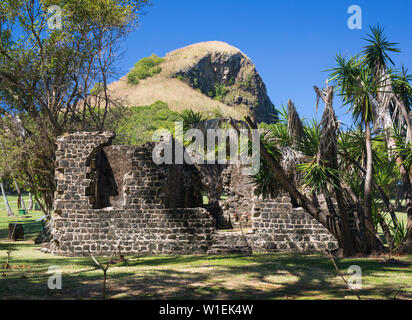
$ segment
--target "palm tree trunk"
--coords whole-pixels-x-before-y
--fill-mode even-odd
[[[273,178],[279,181],[292,198],[296,200],[299,206],[303,208],[314,218],[319,222],[337,239],[339,247],[342,249],[344,256],[351,256],[361,251],[357,248],[354,247],[354,241],[352,233],[348,233],[347,230],[343,229],[340,219],[321,209],[303,194],[298,191],[292,184],[278,163],[266,149],[261,140],[260,142],[260,148],[261,154],[271,168],[272,172]],[[245,119],[252,129],[257,129],[256,123],[252,121],[250,117],[245,117]],[[235,123],[231,122],[231,124],[236,130],[240,130]]]
[[[365,121],[365,132],[366,154],[366,171],[364,191],[364,210],[365,228],[365,232],[367,249],[366,253],[370,253],[376,248],[375,229],[373,224],[372,215],[372,196],[373,176],[372,139],[371,132],[370,123]]]
[[[4,189],[3,181],[0,181],[0,186],[1,190],[5,205],[7,213],[8,216],[12,216],[14,215],[12,211],[8,201],[7,196]]]
[[[402,157],[400,155],[396,155],[396,163],[399,169],[402,180],[402,185],[405,192],[405,196],[408,219],[408,237],[406,243],[406,250],[412,253],[412,185],[411,181],[412,176],[410,172],[407,171],[404,165]],[[385,114],[385,118],[383,122],[384,128],[386,132],[386,140],[388,149],[390,154],[393,154],[394,150],[396,150],[396,143],[392,133],[391,132],[393,125],[392,117],[388,109]],[[406,141],[410,142],[412,147],[412,127],[408,112],[406,107],[402,100],[398,98],[395,93],[391,96],[401,112],[408,127]],[[392,85],[390,78],[386,73],[385,75],[387,83],[386,92],[390,92]],[[384,94],[378,93],[378,100],[381,102],[376,104],[377,107],[382,107],[382,102]],[[395,214],[390,211],[393,222],[396,227],[399,224]],[[399,199],[399,191],[397,187],[396,194],[396,198]],[[399,200],[397,200],[396,206],[399,206]]]

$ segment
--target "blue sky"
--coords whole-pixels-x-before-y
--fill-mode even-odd
[[[278,107],[290,98],[294,101],[301,116],[307,118],[315,117],[315,95],[312,85],[323,86],[327,75],[324,71],[334,66],[334,60],[337,53],[348,55],[359,53],[365,43],[362,39],[369,30],[369,26],[379,23],[383,26],[390,41],[400,43],[401,52],[392,56],[399,67],[403,64],[412,71],[412,22],[411,18],[412,0],[370,0],[366,1],[354,0],[315,0],[311,1],[295,0],[284,1],[270,0],[153,0],[153,5],[142,18],[141,27],[130,35],[124,45],[125,53],[119,65],[122,74],[126,73],[139,59],[154,53],[161,56],[172,50],[197,42],[215,40],[224,41],[242,50],[255,64],[265,83],[272,102]],[[350,5],[359,5],[362,9],[362,30],[350,30],[346,24],[350,16],[347,12]],[[345,108],[340,108],[340,97],[335,97],[335,105],[339,118],[345,123],[351,123]]]

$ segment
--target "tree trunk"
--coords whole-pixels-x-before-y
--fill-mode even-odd
[[[406,191],[405,197],[406,199],[407,219],[407,228],[408,232],[407,237],[405,244],[404,251],[407,253],[412,253],[412,189],[410,184],[409,187]],[[410,172],[410,175],[412,175],[412,172]],[[412,171],[412,166],[410,170]],[[409,181],[411,180],[409,177]]]
[[[17,194],[18,192],[18,200],[20,204],[22,209],[26,210],[25,202],[24,201],[23,197],[21,193],[21,190],[16,180],[14,178],[14,183],[16,188]]]
[[[28,209],[29,211],[33,210],[34,203],[33,202],[33,196],[31,192],[29,192],[29,205]]]
[[[405,245],[405,251],[412,254],[412,205],[410,204],[406,207],[408,208],[407,215],[407,224],[408,236]],[[411,202],[410,200],[409,202]]]
[[[402,164],[399,168],[405,194],[406,205],[407,215],[407,222],[408,236],[405,245],[405,251],[408,252],[412,253],[412,190],[411,177],[412,173],[407,171],[406,169]],[[412,166],[411,169],[409,170],[412,170]]]
[[[355,246],[354,234],[346,229],[342,228],[342,222],[338,217],[334,217],[330,214],[321,209],[309,200],[305,195],[300,193],[291,183],[289,178],[284,174],[283,170],[277,162],[265,148],[261,140],[260,145],[261,154],[272,170],[273,178],[279,181],[292,198],[296,200],[299,206],[303,208],[313,217],[319,222],[337,239],[339,247],[342,249],[344,256],[352,256],[358,253],[363,253],[361,248]],[[256,125],[249,117],[245,117],[246,121],[252,129],[257,129]],[[233,127],[238,130],[237,126],[232,123]]]
[[[367,253],[371,253],[376,247],[375,230],[373,223],[372,216],[372,197],[373,175],[373,164],[372,141],[371,130],[369,122],[365,122],[365,133],[366,155],[366,170],[364,192],[364,211],[366,246]]]
[[[407,250],[412,253],[412,191],[411,174],[406,169],[402,158],[400,155],[396,155],[396,163],[399,169],[402,181],[402,187],[397,186],[395,193],[396,202],[395,206],[396,208],[400,207],[400,200],[402,197],[401,192],[404,193],[408,215],[408,237],[406,243]],[[394,154],[397,147],[395,140],[391,132],[393,125],[392,117],[388,111],[387,111],[384,123],[384,129],[386,132],[386,140],[389,154]],[[411,143],[412,148],[412,140],[411,136],[412,132],[412,126],[405,106],[399,98],[394,94],[393,96],[396,104],[397,104],[403,115],[408,128],[408,135],[405,140]],[[396,210],[389,210],[395,227],[398,225],[398,220],[394,212]]]
[[[14,215],[9,204],[6,193],[5,194],[4,186],[2,181],[0,181],[0,186],[1,190],[5,205],[7,213],[8,216],[12,216]]]

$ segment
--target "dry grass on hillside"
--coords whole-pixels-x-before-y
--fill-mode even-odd
[[[222,51],[230,53],[240,52],[239,50],[223,42],[214,41],[210,42],[200,43],[176,50],[166,54],[165,61],[161,64],[162,72],[152,78],[141,80],[139,84],[135,86],[127,84],[127,76],[122,77],[120,80],[109,85],[109,89],[114,96],[119,97],[127,101],[128,106],[136,106],[149,105],[159,100],[167,103],[170,109],[179,112],[185,109],[193,109],[194,111],[207,112],[218,110],[225,116],[231,116],[238,119],[243,117],[247,113],[248,107],[243,105],[237,106],[230,106],[208,97],[200,92],[195,90],[181,80],[170,77],[178,71],[194,64],[209,52],[214,51]]]

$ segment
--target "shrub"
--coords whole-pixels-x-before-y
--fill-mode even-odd
[[[140,81],[139,80],[136,74],[132,72],[131,71],[128,75],[128,83],[134,85],[138,85]]]
[[[246,81],[240,82],[238,85],[239,88],[244,90],[248,90],[250,88],[253,76],[251,75],[249,75]]]
[[[191,124],[194,124],[207,120],[207,117],[201,112],[196,112],[191,109],[185,109],[179,114],[183,121],[184,122],[185,130],[188,129]]]
[[[167,104],[161,101],[158,101],[151,105],[135,107],[130,108],[130,116],[125,117],[115,132],[121,137],[126,137],[124,143],[137,145],[152,141],[152,136],[157,129],[166,129],[173,133],[174,131],[175,121],[181,121],[180,114],[169,109]]]
[[[162,69],[159,65],[165,60],[153,54],[152,56],[144,58],[138,61],[128,75],[128,83],[136,86],[139,82],[139,80],[143,80],[147,78],[152,77],[155,75],[160,73]]]
[[[215,96],[214,98],[219,101],[223,102],[224,97],[225,97],[228,92],[228,90],[224,85],[216,84],[215,87]]]

